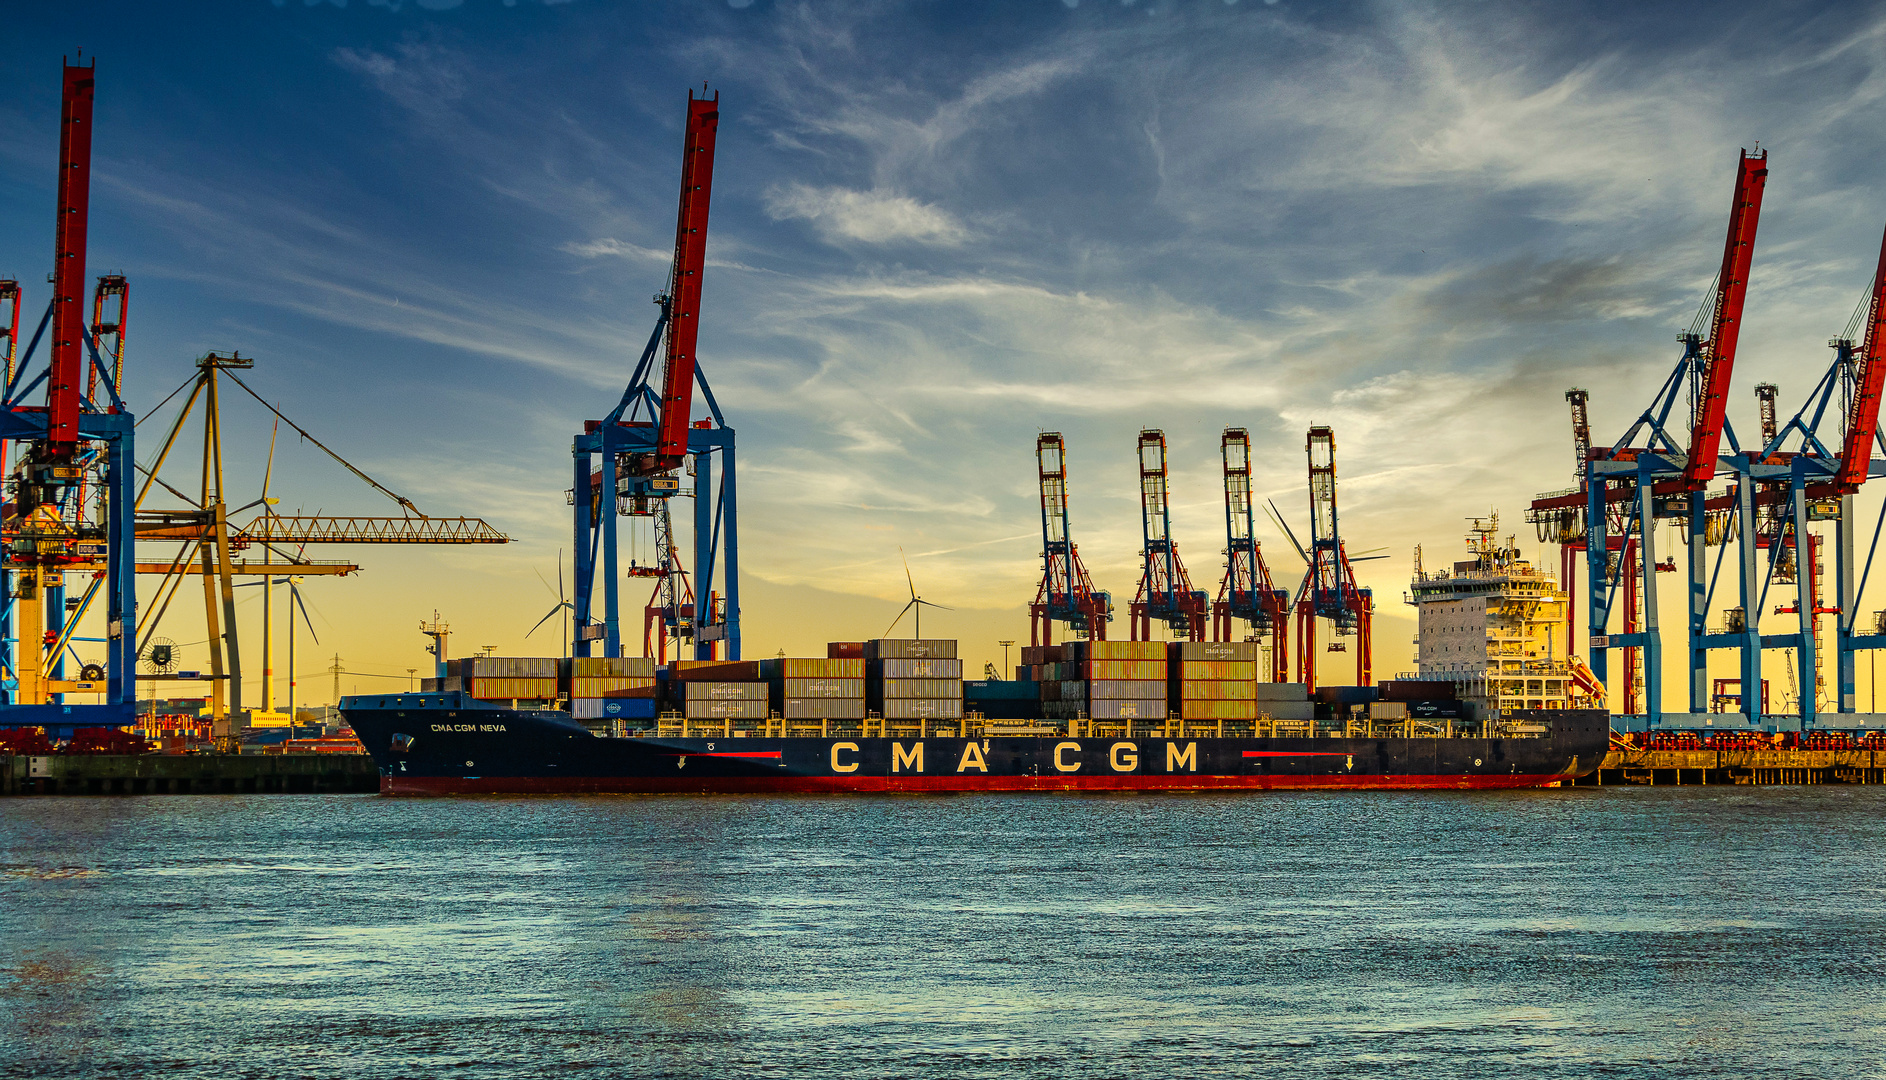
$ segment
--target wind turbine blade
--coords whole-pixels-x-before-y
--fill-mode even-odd
[[[554,607],[536,624],[532,628],[526,635],[527,639],[531,635],[546,622],[555,617],[562,611],[565,605],[560,603]]]
[[[911,574],[907,558],[900,544],[899,549],[900,554],[906,574],[910,594],[914,600],[916,596],[914,585],[914,579]]]
[[[908,613],[912,607],[919,603],[914,597],[911,602],[907,603],[893,622],[880,637],[889,637],[890,634],[901,621],[904,615]]]
[[[272,476],[272,465],[279,428],[279,419],[276,420],[271,432],[271,438],[265,467],[265,471],[261,493],[262,498],[266,500]],[[264,506],[264,514],[272,513],[265,501]]]
[[[1276,509],[1273,501],[1267,500],[1265,507],[1266,513],[1273,523],[1277,525],[1290,541],[1301,559],[1308,565],[1311,561],[1308,554],[1283,519],[1281,512]]]
[[[564,577],[562,568],[561,551],[559,547],[558,552],[558,576],[559,580],[557,590],[559,602],[566,600],[564,590]]]
[[[305,605],[300,598],[298,589],[291,583],[291,599],[295,607],[299,609],[306,627],[312,639],[318,644],[318,636],[313,627]]]
[[[551,592],[554,596],[557,590],[552,590],[548,584],[547,580],[543,578],[540,572],[533,567],[533,574],[538,577],[541,584],[545,587],[547,592]]]
[[[921,605],[944,610],[954,610],[954,608],[918,598],[913,601]]]

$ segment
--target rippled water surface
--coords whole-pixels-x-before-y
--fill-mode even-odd
[[[0,800],[0,1074],[233,1076],[620,1076],[1047,1077],[1886,1076],[1886,967],[1880,835],[1886,788],[1571,790],[1493,794],[1250,794],[1235,796],[389,800],[369,795]]]

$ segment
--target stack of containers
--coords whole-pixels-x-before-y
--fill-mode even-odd
[[[955,639],[880,639],[864,643],[868,705],[884,719],[886,727],[910,725],[930,720],[959,720],[964,716],[962,670]]]
[[[1064,658],[1062,645],[1048,645],[1044,646],[1028,646],[1021,648],[1021,664],[1016,669],[1015,678],[1019,681],[1045,681],[1047,677],[1043,669],[1047,666],[1060,664]]]
[[[559,699],[558,662],[555,658],[468,657],[457,660],[457,675],[465,692],[475,699],[498,701],[553,703]]]
[[[785,719],[787,730],[797,727],[816,727],[829,734],[835,722],[854,731],[865,715],[865,662],[862,657],[784,658],[760,660],[760,673],[768,682],[772,712]]]
[[[1257,670],[1260,646],[1254,642],[1174,642],[1169,647],[1169,706],[1187,723],[1225,723],[1246,730],[1257,717]]]
[[[724,732],[767,720],[769,705],[769,685],[759,672],[759,661],[676,660],[670,668],[671,692],[690,729],[698,723],[718,725]]]
[[[572,718],[581,721],[649,720],[656,716],[656,693],[655,660],[648,657],[572,657],[567,662],[569,675],[568,694]]]
[[[1071,677],[1062,680],[1060,696],[1064,708],[1071,704],[1081,707],[1092,721],[1107,723],[1164,722],[1167,717],[1168,673],[1166,642],[1086,641],[1063,643],[1066,660],[1061,666],[1063,674]]]
[[[1293,732],[1306,735],[1314,732],[1315,704],[1310,700],[1307,685],[1303,683],[1260,683],[1254,686],[1258,714],[1275,721],[1273,732],[1277,734],[1289,734]]]

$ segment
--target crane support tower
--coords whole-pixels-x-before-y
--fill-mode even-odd
[[[1059,432],[1045,432],[1037,438],[1037,454],[1042,513],[1044,570],[1035,601],[1030,605],[1032,646],[1054,644],[1053,622],[1065,623],[1072,634],[1094,640],[1106,639],[1106,625],[1112,618],[1112,600],[1109,593],[1095,590],[1069,531],[1064,439]]]
[[[1660,563],[1654,534],[1657,521],[1671,522],[1686,532],[1691,713],[1702,713],[1710,706],[1706,654],[1717,647],[1743,652],[1742,686],[1759,686],[1761,638],[1755,616],[1733,632],[1711,633],[1706,624],[1713,584],[1705,548],[1724,537],[1711,534],[1711,510],[1720,508],[1718,528],[1731,519],[1738,523],[1744,555],[1739,562],[1742,612],[1758,612],[1762,597],[1752,594],[1757,539],[1754,484],[1739,483],[1730,495],[1712,499],[1706,488],[1725,469],[1735,472],[1750,456],[1742,452],[1725,415],[1768,167],[1766,152],[1739,153],[1727,232],[1717,278],[1689,331],[1678,336],[1684,352],[1652,403],[1612,446],[1590,448],[1579,490],[1548,493],[1534,499],[1527,517],[1565,542],[1582,542],[1585,553],[1588,639],[1593,673],[1600,682],[1610,683],[1608,653],[1613,649],[1632,650],[1632,670],[1641,655],[1645,702],[1640,723],[1651,728],[1663,726],[1661,629],[1655,575],[1660,570],[1677,571],[1674,561]],[[1642,609],[1624,612],[1624,632],[1609,633],[1617,598],[1634,583]],[[1687,431],[1676,425],[1678,408],[1689,401]],[[1730,452],[1720,450],[1726,436]]]
[[[1142,574],[1135,600],[1130,607],[1132,640],[1141,641],[1153,640],[1152,622],[1163,621],[1174,635],[1193,642],[1205,640],[1209,600],[1206,592],[1193,590],[1188,573],[1172,539],[1168,489],[1167,445],[1162,431],[1155,429],[1141,430],[1137,442],[1143,527]]]
[[[1738,479],[1730,497],[1710,500],[1708,510],[1726,513],[1746,502],[1752,519],[1741,562],[1746,581],[1744,607],[1730,620],[1729,633],[1706,636],[1705,646],[1743,649],[1742,687],[1758,685],[1763,648],[1792,649],[1800,675],[1799,718],[1803,731],[1823,724],[1818,703],[1823,696],[1819,629],[1822,616],[1836,616],[1834,705],[1836,713],[1856,712],[1856,652],[1886,647],[1886,633],[1858,629],[1858,603],[1868,573],[1856,571],[1854,496],[1868,478],[1886,475],[1886,462],[1872,456],[1882,442],[1879,428],[1882,384],[1886,384],[1886,235],[1870,286],[1844,331],[1827,342],[1835,356],[1801,407],[1783,426],[1775,423],[1773,385],[1756,387],[1765,427],[1761,449],[1729,459]],[[1774,613],[1797,616],[1793,634],[1761,634],[1745,612],[1764,612],[1770,584],[1793,582],[1793,602],[1774,608]],[[1823,522],[1833,533],[1835,581],[1830,604],[1821,587],[1823,537],[1811,531]],[[1869,570],[1880,538],[1877,523],[1865,562]],[[1825,431],[1839,417],[1840,432]]]
[[[1288,592],[1275,587],[1255,533],[1248,430],[1229,426],[1221,436],[1227,532],[1226,569],[1213,609],[1215,638],[1220,641],[1234,641],[1233,619],[1246,621],[1252,640],[1268,633],[1272,682],[1288,682]]]
[[[673,262],[666,291],[654,297],[660,314],[622,397],[602,420],[586,422],[573,444],[574,483],[568,497],[573,508],[575,563],[575,656],[589,656],[599,641],[605,656],[622,656],[621,580],[617,518],[623,516],[656,518],[662,548],[654,607],[667,637],[693,642],[695,658],[741,657],[735,435],[718,406],[697,356],[708,216],[719,113],[719,95],[697,98],[690,91],[685,116],[681,184]],[[683,578],[670,536],[670,499],[693,496],[693,582],[690,590]],[[697,419],[691,414],[696,387],[709,415]],[[600,577],[603,592],[602,617],[596,618],[594,593]],[[717,571],[724,574],[724,597],[713,587]],[[659,388],[652,382],[660,349]],[[684,474],[694,480],[690,489],[683,490]],[[696,612],[695,595],[708,598]],[[654,637],[645,630],[645,652]],[[653,576],[636,566],[636,576]]]
[[[135,604],[132,496],[134,419],[119,398],[115,348],[113,370],[107,370],[85,321],[86,263],[95,66],[63,66],[52,298],[23,354],[15,352],[21,292],[17,281],[0,282],[0,303],[7,303],[6,382],[0,415],[0,462],[9,468],[4,519],[0,521],[0,577],[6,598],[0,634],[7,641],[0,727],[41,726],[54,738],[67,738],[77,726],[122,726],[134,723]],[[79,622],[103,594],[104,663],[82,663],[75,679],[65,669]],[[50,328],[46,365],[33,375],[33,354]],[[100,704],[66,704],[65,694],[102,695]],[[83,392],[88,370],[105,391],[102,397]],[[67,573],[73,573],[82,596],[67,601]],[[44,384],[43,405],[26,402]],[[121,306],[114,325],[121,331],[124,319]],[[4,451],[18,445],[18,457]]]
[[[1339,533],[1336,495],[1335,442],[1332,428],[1325,426],[1310,427],[1306,443],[1312,523],[1308,570],[1296,603],[1298,679],[1314,689],[1316,682],[1316,619],[1329,619],[1335,637],[1356,637],[1356,686],[1372,685],[1372,591],[1357,587],[1353,568]],[[1339,642],[1331,641],[1331,651],[1338,651]]]

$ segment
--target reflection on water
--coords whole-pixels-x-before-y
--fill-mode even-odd
[[[6,800],[0,816],[0,1076],[164,1072],[181,1076],[564,1075],[1082,1076],[1873,1075],[1886,1055],[1881,853],[1874,837],[1886,790],[1713,788],[1507,793],[917,798],[702,798],[402,801],[350,796]]]

